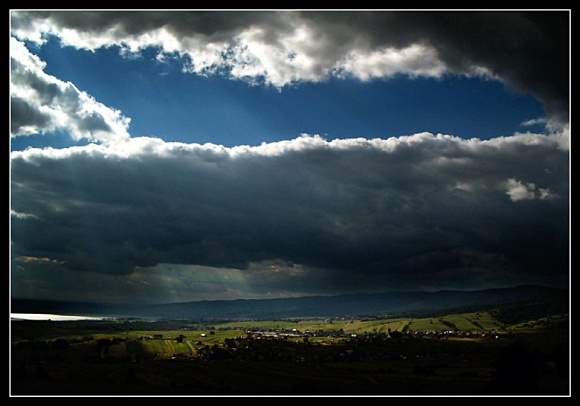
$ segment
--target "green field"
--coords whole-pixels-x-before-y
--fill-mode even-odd
[[[499,321],[491,312],[483,311],[422,318],[360,319],[315,319],[221,322],[204,325],[197,322],[177,321],[145,321],[139,320],[58,322],[40,321],[11,321],[11,390],[13,394],[488,394],[521,392],[527,394],[565,394],[568,390],[568,359],[569,335],[567,315],[554,315],[508,325]],[[388,339],[388,331],[404,332],[404,339]],[[463,335],[466,331],[492,334]]]
[[[384,333],[391,331],[433,331],[437,332],[450,331],[485,331],[496,330],[501,333],[516,332],[523,332],[545,328],[549,325],[567,320],[567,315],[556,315],[506,326],[487,312],[473,312],[426,318],[403,318],[363,320],[359,319],[324,319],[290,320],[223,322],[214,323],[210,326],[193,323],[167,321],[151,322],[138,321],[122,322],[113,321],[41,322],[14,321],[11,326],[12,344],[16,345],[20,342],[43,340],[50,342],[60,339],[86,342],[117,339],[127,343],[129,350],[120,345],[111,349],[111,353],[120,354],[137,352],[167,356],[175,354],[194,355],[196,348],[204,346],[222,345],[225,339],[230,339],[247,335],[245,331],[286,332],[301,334],[305,332],[317,333],[316,342],[327,342],[326,338],[333,332],[342,332],[347,336],[351,334]],[[181,343],[177,343],[177,337],[181,337]],[[163,339],[152,339],[158,335]]]
[[[254,329],[296,329],[302,331],[309,330],[316,331],[320,330],[329,331],[342,329],[346,333],[386,332],[390,329],[398,331],[411,330],[429,330],[442,331],[455,329],[450,324],[459,330],[482,331],[496,329],[500,330],[507,326],[497,320],[488,312],[475,312],[428,318],[400,318],[367,320],[353,319],[344,320],[340,319],[329,320],[275,321],[262,321],[230,322],[215,325],[217,329],[230,328],[239,330]]]

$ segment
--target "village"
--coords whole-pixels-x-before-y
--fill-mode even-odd
[[[330,362],[353,361],[404,360],[410,357],[419,358],[423,357],[430,358],[437,355],[428,352],[414,351],[415,345],[410,344],[420,339],[439,340],[497,340],[502,336],[497,330],[481,331],[471,331],[449,330],[443,331],[429,330],[419,331],[407,330],[403,332],[389,329],[385,332],[345,333],[342,329],[329,331],[321,330],[302,330],[295,329],[251,329],[233,338],[225,338],[221,344],[216,343],[212,345],[204,343],[204,339],[216,333],[213,329],[207,333],[199,333],[199,341],[186,341],[184,334],[177,337],[164,337],[161,333],[140,338],[144,340],[171,340],[188,343],[196,349],[189,354],[175,353],[169,358],[174,361],[230,361],[234,362],[261,361],[284,362]],[[407,347],[411,351],[402,351]]]
[[[245,321],[211,324],[174,321],[147,322],[138,320],[91,322],[19,322],[23,337],[31,331],[46,331],[35,340],[25,339],[12,344],[13,378],[24,384],[48,385],[63,384],[74,379],[107,386],[112,382],[146,390],[153,387],[163,391],[170,388],[188,393],[245,390],[265,380],[271,380],[271,390],[298,392],[314,387],[332,390],[396,391],[447,390],[488,390],[494,382],[527,373],[541,378],[545,387],[561,382],[567,367],[565,345],[566,329],[560,327],[560,319],[554,318],[552,323],[539,329],[522,325],[521,332],[505,329],[442,329],[442,323],[425,321],[378,323],[359,320],[342,320],[338,322],[308,320],[286,321]],[[531,346],[547,346],[549,351],[540,352]],[[413,324],[439,328],[408,328]],[[457,327],[459,318],[447,319]],[[510,365],[521,365],[514,374]],[[480,319],[481,326],[493,324]]]

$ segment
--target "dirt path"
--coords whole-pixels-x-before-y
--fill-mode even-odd
[[[197,350],[192,343],[193,342],[188,341],[184,341],[190,349],[191,353],[191,355],[195,355],[197,352]]]
[[[169,355],[169,357],[173,356],[175,352],[175,349],[174,349],[172,344],[170,340],[164,340],[164,342],[167,348]]]

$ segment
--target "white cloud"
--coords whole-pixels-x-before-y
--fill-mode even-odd
[[[539,196],[540,200],[550,200],[559,198],[559,195],[549,189],[545,188],[538,188]]]
[[[230,147],[208,143],[204,144],[173,142],[167,142],[159,138],[151,137],[133,137],[118,143],[102,145],[93,144],[59,149],[49,148],[45,149],[29,148],[23,151],[12,151],[12,158],[21,158],[26,160],[43,159],[65,159],[80,155],[89,155],[95,157],[134,159],[149,157],[162,157],[171,159],[180,156],[214,156],[218,159],[264,157],[277,157],[305,151],[378,151],[386,153],[394,153],[398,151],[411,150],[415,153],[420,152],[426,156],[432,155],[434,163],[445,165],[459,164],[465,166],[470,164],[470,154],[494,158],[494,154],[514,154],[519,151],[532,151],[536,149],[556,149],[567,152],[567,133],[549,135],[528,133],[482,140],[477,138],[465,139],[450,135],[423,132],[415,134],[386,138],[351,138],[327,140],[319,135],[302,134],[295,139],[272,142],[268,143],[264,142],[258,146],[241,145]],[[454,156],[452,152],[466,155],[461,157]]]
[[[233,78],[264,82],[277,87],[304,81],[319,82],[331,76],[350,76],[365,80],[389,77],[399,74],[405,74],[413,77],[422,76],[439,77],[447,71],[445,64],[441,62],[435,49],[426,45],[411,44],[407,46],[387,46],[371,49],[363,38],[338,32],[329,33],[324,26],[313,23],[298,13],[249,13],[228,23],[217,21],[215,31],[210,35],[202,19],[207,15],[191,16],[172,14],[163,15],[159,14],[137,13],[118,16],[113,13],[87,15],[54,15],[47,18],[32,19],[25,13],[12,12],[12,31],[17,37],[42,44],[48,35],[58,36],[63,45],[92,51],[102,47],[120,46],[123,54],[139,53],[143,48],[154,47],[160,50],[159,61],[164,61],[164,55],[179,54],[184,62],[184,71],[203,75],[226,72]],[[134,19],[142,21],[141,26],[135,25]]]
[[[88,11],[43,12],[11,11],[11,32],[19,38],[43,44],[48,36],[57,36],[63,45],[90,50],[113,46],[121,46],[121,53],[127,56],[153,46],[163,55],[180,56],[186,71],[202,75],[219,74],[280,87],[304,81],[315,82],[322,81],[332,76],[357,78],[367,80],[398,75],[438,77],[444,74],[480,75],[499,80],[521,91],[532,93],[544,103],[548,119],[556,128],[568,123],[569,109],[569,11],[531,14],[521,12],[501,13],[475,12],[293,12],[242,12]]]
[[[545,126],[547,123],[547,119],[544,117],[539,117],[541,118],[529,119],[519,124],[522,126],[529,126],[540,125]]]
[[[343,61],[338,62],[335,66],[336,71],[353,76],[364,81],[379,78],[386,78],[394,76],[398,74],[405,74],[411,77],[423,76],[428,77],[440,77],[447,72],[447,68],[443,62],[439,60],[437,53],[434,49],[423,45],[414,44],[408,47],[400,49],[390,47],[369,52],[353,51],[348,54]]]
[[[515,179],[509,178],[506,184],[506,192],[510,197],[512,201],[528,200],[532,200],[536,198],[535,191],[536,187],[534,183],[527,183],[525,184]]]
[[[37,219],[37,216],[33,215],[34,214],[23,213],[12,210],[11,209],[10,215],[18,219]]]
[[[65,131],[75,140],[86,139],[90,141],[107,142],[125,140],[129,138],[128,130],[130,119],[122,115],[120,111],[108,107],[98,101],[69,82],[64,82],[44,72],[45,62],[41,61],[37,56],[30,53],[24,44],[14,38],[10,38],[11,69],[11,84],[10,88],[11,102],[11,133],[12,137],[41,133],[48,133],[56,131]]]
[[[527,120],[519,124],[524,127],[530,127],[538,125],[544,128],[548,132],[552,133],[556,133],[569,132],[569,124],[567,123],[562,124],[562,122],[551,118],[545,117],[541,117],[533,119]]]
[[[537,188],[535,183],[524,183],[515,179],[511,178],[506,181],[506,192],[514,202],[524,200],[533,200],[535,199],[546,200],[558,199],[559,195],[547,188]]]

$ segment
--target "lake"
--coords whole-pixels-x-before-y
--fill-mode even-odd
[[[28,320],[45,321],[49,320],[54,321],[67,321],[90,320],[102,320],[105,318],[103,317],[79,316],[77,315],[59,315],[53,314],[31,313],[11,313],[11,320]]]

